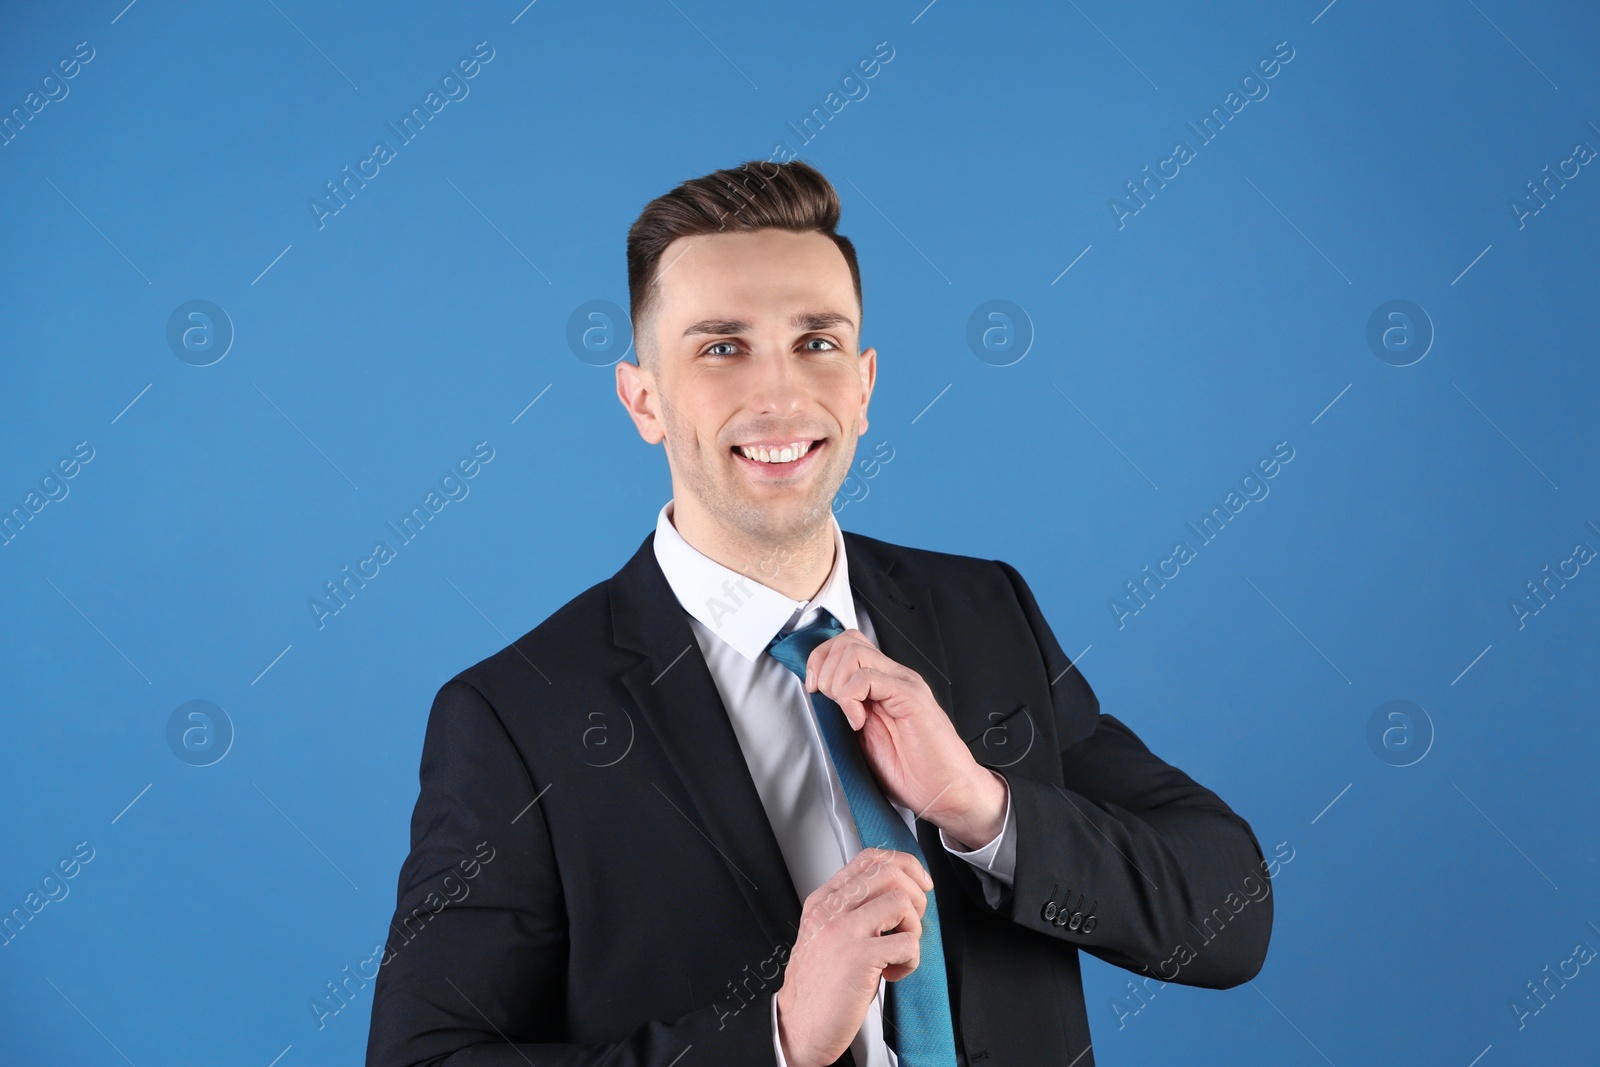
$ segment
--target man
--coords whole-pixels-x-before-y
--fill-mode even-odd
[[[1152,754],[1098,699],[1059,646],[1023,578],[1006,563],[899,546],[839,530],[830,504],[851,467],[876,379],[876,350],[858,348],[863,303],[854,247],[836,231],[840,205],[832,185],[800,161],[718,171],[651,201],[628,233],[629,284],[639,362],[616,365],[617,394],[646,442],[664,444],[674,492],[632,560],[506,649],[455,676],[438,691],[426,730],[409,853],[374,998],[368,1065],[616,1065],[1093,1066],[1077,951],[1161,980],[1223,989],[1253,978],[1264,962],[1273,912],[1253,831],[1215,795]]]

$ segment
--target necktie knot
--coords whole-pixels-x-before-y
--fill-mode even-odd
[[[766,651],[803,680],[806,672],[806,663],[814,649],[827,640],[845,631],[842,625],[827,609],[821,609],[818,619],[806,626],[800,627],[788,634],[775,636],[768,646]]]

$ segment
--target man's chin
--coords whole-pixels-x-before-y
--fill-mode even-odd
[[[831,510],[832,493],[825,498],[818,495],[814,486],[803,492],[798,488],[787,492],[775,492],[771,490],[745,495],[743,499],[744,506],[737,510],[748,520],[744,523],[746,535],[756,540],[774,543],[787,542],[813,535],[818,527],[827,523]]]

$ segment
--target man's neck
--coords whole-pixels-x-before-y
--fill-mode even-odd
[[[721,565],[777,591],[795,601],[808,601],[818,594],[832,572],[836,547],[830,521],[802,541],[780,544],[764,541],[757,543],[683,510],[674,502],[669,518],[677,532],[690,546]]]

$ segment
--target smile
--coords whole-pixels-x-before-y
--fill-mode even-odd
[[[735,445],[729,451],[746,466],[764,471],[788,473],[809,465],[808,460],[826,443],[826,439],[796,441],[783,444]]]

